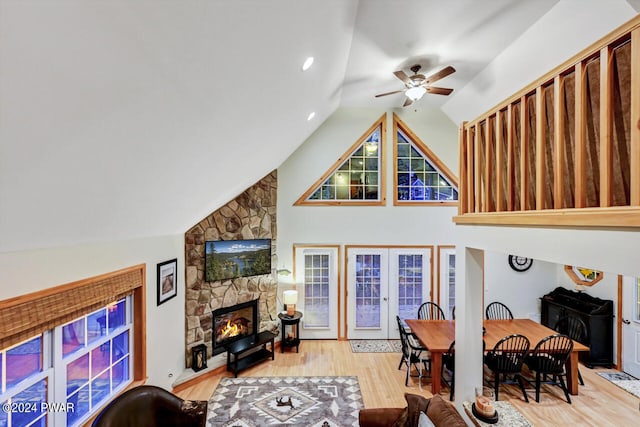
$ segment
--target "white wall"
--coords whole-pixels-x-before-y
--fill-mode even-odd
[[[160,237],[113,242],[90,245],[16,252],[0,253],[0,300],[41,290],[139,264],[146,263],[146,304],[146,313],[147,367],[148,383],[170,389],[175,377],[184,370],[184,309],[185,305],[184,284],[184,274],[179,274],[177,284],[178,288],[177,296],[157,307],[156,280],[156,264],[177,257],[179,271],[184,272],[184,239],[182,235]],[[171,371],[173,378],[167,376]]]
[[[360,206],[293,206],[294,202],[322,175],[331,167],[334,163],[385,111],[365,109],[339,109],[297,150],[278,168],[278,268],[286,267],[292,269],[292,244],[297,243],[314,244],[318,243],[347,244],[451,244],[453,240],[453,225],[451,218],[457,211],[457,207],[393,207],[393,146],[392,113],[388,112],[386,151],[387,206],[366,207]],[[421,139],[453,172],[457,173],[458,132],[456,126],[437,110],[398,112],[400,117]]]
[[[485,291],[484,296],[485,306],[494,301],[499,301],[507,305],[516,318],[529,318],[539,321],[540,309],[540,298],[544,295],[557,287],[557,265],[535,259],[530,269],[524,272],[516,272],[508,265],[508,254],[486,251],[484,255],[484,275]]]
[[[637,12],[624,0],[562,0],[541,18],[499,55],[469,83],[455,94],[443,107],[443,110],[457,125],[466,120],[472,120],[521,89],[635,16]]]

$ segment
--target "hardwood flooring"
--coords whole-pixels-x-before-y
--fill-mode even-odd
[[[358,376],[365,407],[405,407],[404,392],[419,394],[430,397],[430,378],[423,378],[420,385],[415,377],[410,378],[409,387],[405,387],[405,368],[398,370],[401,353],[352,353],[349,341],[321,340],[306,340],[301,343],[299,353],[291,352],[280,353],[278,348],[274,361],[267,361],[241,373],[240,376]],[[561,389],[555,386],[543,386],[539,403],[535,402],[535,389],[527,389],[530,403],[525,403],[520,388],[502,385],[500,391],[500,400],[509,400],[535,426],[635,426],[640,424],[640,399],[636,397],[597,375],[598,369],[580,367],[586,385],[580,387],[579,396],[571,396],[572,404],[567,404]],[[197,383],[177,392],[180,397],[193,400],[209,400],[221,378],[232,375],[225,373],[208,377]],[[444,385],[441,394],[447,400],[449,395],[449,388]]]

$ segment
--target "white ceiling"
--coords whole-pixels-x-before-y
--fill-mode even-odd
[[[0,252],[181,233],[281,164],[337,107],[392,108],[402,105],[402,94],[375,99],[374,94],[403,88],[391,72],[420,62],[426,74],[452,64],[458,71],[437,84],[455,89],[451,97],[427,95],[413,107],[439,107],[452,98],[498,55],[560,0],[360,0],[109,0],[0,0]],[[303,73],[299,67],[310,54],[316,59],[312,69]],[[312,110],[317,114],[312,121],[305,120]]]

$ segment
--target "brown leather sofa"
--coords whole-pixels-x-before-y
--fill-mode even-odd
[[[462,417],[457,411],[454,406],[447,402],[438,395],[428,398],[418,395],[405,393],[405,399],[407,402],[407,407],[403,408],[373,408],[360,410],[359,415],[359,419],[360,427],[417,427],[420,412],[425,412],[428,417],[436,427],[466,427],[466,423]]]
[[[206,422],[207,408],[207,401],[188,401],[182,399],[162,388],[148,385],[143,385],[129,390],[118,396],[105,407],[98,415],[92,424],[92,427],[204,427]]]

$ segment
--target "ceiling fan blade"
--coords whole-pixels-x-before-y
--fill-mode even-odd
[[[427,85],[426,89],[428,93],[433,94],[444,95],[448,95],[453,92],[453,89],[448,88],[444,88],[428,86]]]
[[[389,95],[399,93],[404,92],[404,88],[403,90],[399,90],[383,93],[375,95],[375,97],[380,97]]]
[[[451,66],[447,66],[447,67],[440,71],[435,73],[432,75],[426,78],[425,82],[426,84],[430,84],[435,82],[455,72],[457,70]]]
[[[404,71],[400,70],[394,72],[394,75],[401,80],[407,85],[413,86],[413,83],[409,78]]]
[[[413,100],[407,97],[406,97],[405,101],[403,105],[403,107],[405,107],[411,105],[413,102]]]

